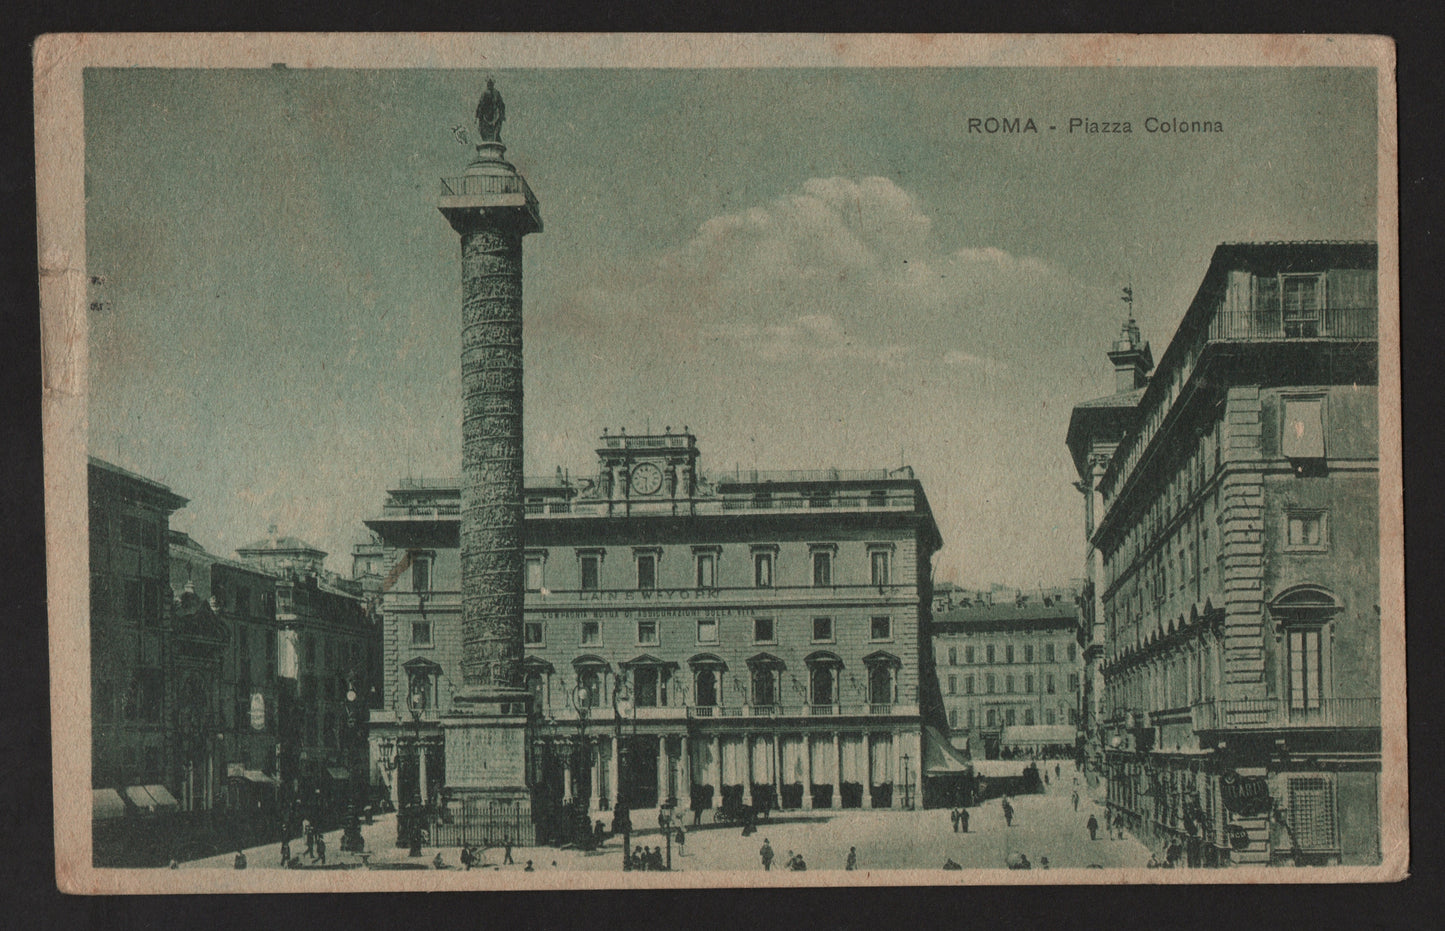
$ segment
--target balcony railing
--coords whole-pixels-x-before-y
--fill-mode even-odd
[[[910,706],[900,706],[893,703],[866,703],[868,704],[778,705],[707,706],[689,706],[687,712],[688,718],[699,719],[776,717],[807,717],[886,716],[898,714],[914,714],[917,710]]]
[[[1303,339],[1376,339],[1378,330],[1377,307],[1328,307],[1307,311],[1295,310],[1283,311],[1278,307],[1230,309],[1219,308],[1210,322],[1209,340],[1280,340]]]
[[[1200,703],[1191,708],[1194,731],[1240,730],[1264,730],[1305,728],[1380,727],[1380,700],[1376,698],[1325,699],[1312,708],[1292,708],[1287,701],[1278,699],[1256,700],[1224,700]]]
[[[723,510],[777,510],[885,508],[911,508],[916,504],[912,491],[885,495],[839,495],[835,496],[776,494],[768,496],[725,496],[722,500]]]
[[[529,200],[533,198],[528,185],[520,175],[510,174],[499,175],[476,174],[459,177],[441,178],[440,191],[443,196],[463,196],[513,194],[526,194]]]

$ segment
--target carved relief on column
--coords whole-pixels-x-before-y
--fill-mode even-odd
[[[522,549],[522,239],[520,230],[506,222],[472,229],[462,236],[463,300],[462,361],[463,395],[463,481],[461,511],[463,682],[470,687],[521,689],[523,574]]]

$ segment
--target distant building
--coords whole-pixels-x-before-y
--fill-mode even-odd
[[[1099,563],[1095,585],[1104,627],[1102,725],[1111,810],[1138,834],[1162,847],[1177,841],[1190,864],[1370,864],[1380,862],[1380,689],[1376,245],[1368,242],[1229,243],[1218,247],[1178,330],[1143,389],[1118,384],[1111,408],[1133,402],[1132,413],[1092,414],[1090,404],[1076,409],[1069,444],[1082,479],[1099,493],[1086,496]]]
[[[324,570],[325,552],[296,538],[278,535],[274,526],[269,536],[237,549],[241,566],[270,580],[264,603],[274,607],[268,625],[245,640],[250,652],[239,651],[237,715],[245,703],[251,710],[251,730],[260,730],[258,708],[265,709],[266,732],[277,734],[277,759],[247,758],[246,764],[261,763],[261,772],[281,779],[283,794],[288,776],[295,781],[289,792],[306,807],[334,810],[353,779],[349,768],[359,763],[348,759],[344,728],[349,691],[366,708],[379,700],[379,682],[375,677],[381,630],[365,600],[361,583]],[[238,622],[255,601],[238,573],[233,576],[236,589],[219,597],[231,597]],[[279,668],[293,648],[294,669]],[[281,638],[295,645],[282,648]],[[369,782],[369,772],[357,777]]]
[[[994,759],[1015,754],[1075,755],[1082,664],[1076,640],[1077,606],[1070,600],[1060,604],[982,604],[956,608],[932,619],[932,649],[950,731],[956,747],[967,749],[973,757]]]
[[[1072,412],[1066,440],[1079,480],[1075,485],[1084,497],[1085,575],[1081,585],[1078,639],[1083,652],[1085,666],[1081,696],[1082,727],[1086,738],[1085,752],[1096,767],[1102,759],[1103,741],[1101,710],[1104,691],[1103,665],[1106,642],[1103,601],[1103,555],[1093,542],[1095,527],[1104,510],[1099,484],[1110,463],[1116,448],[1138,420],[1138,406],[1154,364],[1149,344],[1143,340],[1136,321],[1130,316],[1107,354],[1115,373],[1113,393],[1077,405]]]
[[[612,809],[620,797],[633,807],[716,807],[725,799],[788,807],[896,807],[923,802],[923,725],[943,713],[920,669],[933,665],[923,631],[931,610],[931,558],[941,541],[923,488],[910,470],[704,473],[692,433],[602,436],[595,476],[574,483],[560,474],[526,482],[526,666],[537,713],[532,762],[540,812],[580,799],[595,813]],[[372,738],[383,777],[400,804],[430,798],[445,783],[440,720],[461,683],[457,482],[406,480],[389,492],[380,514],[368,521],[384,552],[386,709],[372,712]],[[377,554],[363,546],[354,558],[369,565]]]

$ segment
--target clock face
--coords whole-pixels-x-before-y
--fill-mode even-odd
[[[631,473],[632,489],[637,493],[643,495],[656,494],[661,487],[663,478],[661,470],[653,463],[642,463],[634,468]]]

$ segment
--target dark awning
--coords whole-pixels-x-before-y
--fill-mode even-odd
[[[972,762],[961,755],[952,745],[948,738],[936,728],[925,725],[923,738],[924,771],[926,775],[960,774],[970,772],[972,768]]]
[[[116,790],[111,788],[103,788],[101,789],[93,789],[93,820],[98,821],[110,820],[124,817],[126,813],[126,806],[124,801]]]

